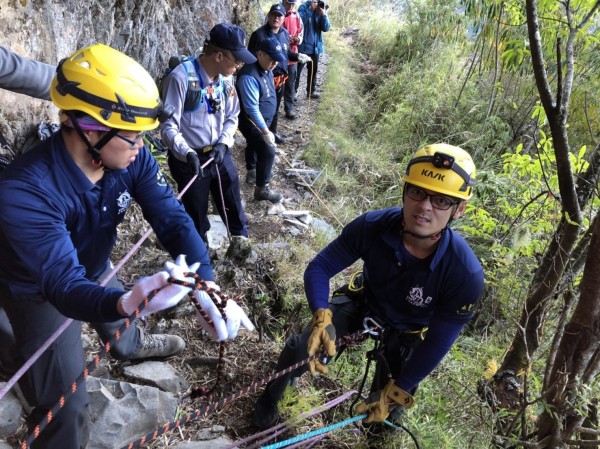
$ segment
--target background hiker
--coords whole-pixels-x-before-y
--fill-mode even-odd
[[[299,53],[298,46],[302,43],[304,30],[302,20],[296,8],[297,0],[284,0],[283,3],[286,11],[284,20],[282,26],[288,31],[290,38],[290,50],[295,53]],[[288,77],[285,82],[284,91],[284,109],[286,117],[291,120],[296,118],[295,108],[296,94],[296,82],[298,65],[297,61],[289,60],[287,69]],[[306,54],[300,57],[304,63],[311,61],[306,58]]]
[[[319,93],[315,92],[317,77],[317,73],[320,55],[324,52],[323,38],[322,33],[329,31],[331,25],[329,19],[327,12],[327,8],[318,6],[321,2],[317,0],[308,0],[299,7],[298,12],[303,22],[304,30],[304,37],[302,42],[299,46],[299,52],[308,55],[313,62],[307,66],[307,86],[306,84],[307,97],[318,98],[320,97]],[[297,70],[297,74],[295,88],[297,92],[298,90],[302,71],[306,63],[299,62]]]
[[[285,137],[281,136],[277,133],[278,116],[277,112],[284,94],[284,89],[285,83],[288,78],[288,66],[289,60],[298,61],[299,54],[291,52],[290,47],[290,36],[287,30],[283,26],[286,11],[282,4],[273,4],[269,11],[266,24],[260,27],[252,33],[249,42],[248,49],[256,54],[262,41],[268,38],[273,38],[277,40],[281,46],[285,59],[284,61],[279,61],[273,70],[273,75],[276,92],[276,99],[275,114],[269,126],[270,131],[274,134],[276,144],[285,143]],[[308,60],[307,56],[303,55],[303,60]]]
[[[275,141],[273,133],[269,129],[270,124],[277,113],[277,108],[273,70],[277,65],[285,63],[287,59],[282,46],[276,38],[266,38],[260,41],[257,54],[257,62],[243,67],[238,75],[236,85],[242,106],[242,111],[240,115],[239,127],[246,140],[245,159],[247,174],[246,181],[251,184],[255,182],[254,199],[259,200],[267,200],[273,203],[279,202],[282,198],[281,194],[269,188],[275,156]]]
[[[393,408],[399,405],[410,406],[417,386],[441,361],[473,314],[475,304],[483,289],[483,273],[481,265],[465,240],[448,226],[464,213],[467,200],[472,196],[476,173],[471,156],[460,148],[444,144],[434,144],[418,150],[409,163],[404,177],[403,206],[368,212],[347,224],[339,235],[309,263],[304,275],[305,293],[314,316],[311,324],[301,333],[288,340],[277,362],[277,372],[325,349],[329,358],[335,354],[335,339],[362,330],[364,317],[370,317],[383,327],[381,356],[378,361],[371,388],[372,395],[357,407],[355,413],[368,413],[367,422],[382,422]],[[260,428],[270,427],[278,418],[277,404],[292,379],[304,373],[308,368],[303,367],[270,383],[257,401],[253,415],[253,424]],[[354,278],[349,287],[340,289],[328,302],[330,279],[359,259],[363,260],[362,275]],[[326,373],[328,368],[319,360],[310,363],[310,371]]]
[[[104,287],[97,285],[112,269],[109,259],[117,237],[117,229],[134,199],[138,203],[161,243],[173,257],[185,253],[190,261],[198,264],[198,275],[209,282],[214,280],[206,247],[142,140],[143,132],[156,128],[164,114],[154,80],[137,62],[120,52],[98,43],[80,50],[60,63],[51,84],[51,98],[60,111],[61,130],[18,158],[0,176],[0,293],[16,337],[18,361],[22,363],[36,352],[68,318],[75,319],[19,381],[25,397],[34,408],[28,419],[30,430],[43,419],[72,382],[82,373],[85,361],[81,339],[81,321],[90,321],[104,343],[108,341],[151,290],[165,287],[145,312],[160,310],[176,303],[189,289],[167,282],[167,272],[161,272],[139,281],[129,293],[114,276]],[[32,448],[79,449],[88,397],[85,387],[80,386],[32,444]],[[119,341],[112,345],[111,354],[120,359],[164,358],[180,353],[186,345],[178,335],[149,335],[134,324],[122,332]]]
[[[201,165],[213,157],[215,161],[202,171],[182,199],[184,205],[202,238],[207,242],[207,233],[210,228],[208,217],[209,193],[212,194],[216,208],[233,236],[248,237],[248,224],[241,200],[239,178],[230,150],[234,143],[234,134],[237,128],[240,108],[232,75],[245,63],[252,63],[257,60],[244,46],[245,33],[241,28],[228,24],[219,24],[212,28],[203,53],[193,60],[193,80],[191,83],[184,63],[172,70],[165,80],[162,94],[165,104],[174,108],[174,114],[161,127],[162,138],[169,148],[168,165],[180,191],[198,173]],[[188,90],[193,90],[193,95],[187,95]]]

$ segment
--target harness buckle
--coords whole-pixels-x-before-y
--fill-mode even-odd
[[[420,340],[424,340],[427,332],[428,331],[428,327],[422,327],[424,328],[413,330],[406,330],[401,333],[406,334],[408,334],[417,335]]]

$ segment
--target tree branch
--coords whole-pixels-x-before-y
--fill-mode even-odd
[[[530,43],[531,57],[534,76],[542,104],[547,112],[551,113],[555,111],[555,105],[545,66],[540,30],[537,12],[536,0],[526,0],[526,13],[528,25],[528,34]]]

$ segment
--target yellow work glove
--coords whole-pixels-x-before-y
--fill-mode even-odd
[[[336,348],[335,344],[336,336],[335,328],[332,323],[332,310],[320,308],[314,312],[312,323],[312,330],[308,340],[307,348],[309,357],[324,351],[330,357],[334,356],[336,352]],[[318,372],[324,374],[328,374],[328,368],[320,360],[316,359],[309,362],[309,369],[312,375]]]
[[[399,405],[408,408],[412,407],[414,401],[412,396],[394,384],[394,380],[390,379],[386,386],[382,389],[371,394],[361,403],[356,407],[355,411],[357,414],[368,413],[365,423],[378,422],[383,422],[389,415],[389,407]]]

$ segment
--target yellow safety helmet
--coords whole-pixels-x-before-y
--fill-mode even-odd
[[[428,145],[418,150],[409,161],[403,180],[407,183],[449,196],[466,200],[470,199],[473,194],[473,188],[476,184],[476,170],[471,156],[464,150],[458,147],[442,143]]]
[[[157,86],[148,72],[137,62],[121,52],[103,44],[96,44],[79,50],[69,57],[62,60],[57,67],[57,72],[51,84],[51,98],[55,105],[64,111],[81,111],[109,127],[123,130],[140,131],[155,129],[168,115],[163,110]]]

